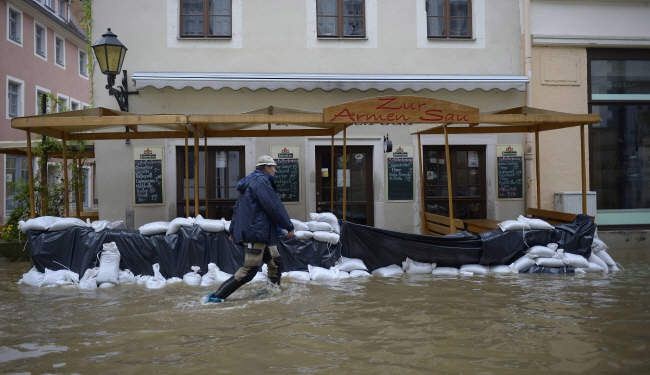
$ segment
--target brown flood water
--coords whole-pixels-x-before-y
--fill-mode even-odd
[[[202,305],[198,300],[210,290],[175,284],[161,290],[148,290],[141,286],[131,285],[86,292],[61,288],[33,288],[15,283],[30,265],[0,261],[0,372],[63,373],[279,373],[367,373],[376,374],[445,373],[650,373],[650,251],[616,250],[609,252],[626,270],[614,275],[559,276],[547,275],[524,275],[437,279],[428,275],[393,279],[373,278],[327,285],[285,283],[282,292],[273,292],[262,284],[252,284],[242,289],[223,305]]]

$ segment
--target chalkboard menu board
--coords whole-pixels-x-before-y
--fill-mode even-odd
[[[163,195],[162,191],[163,187],[162,178],[162,160],[158,159],[135,159],[135,204],[163,204]]]
[[[514,199],[523,198],[523,157],[519,156],[504,156],[502,157],[497,157],[498,187],[498,199]]]
[[[387,157],[388,179],[388,200],[413,200],[413,157]]]
[[[299,164],[297,158],[280,158],[275,160],[277,164],[276,173],[274,179],[276,187],[282,201],[285,202],[299,202]]]

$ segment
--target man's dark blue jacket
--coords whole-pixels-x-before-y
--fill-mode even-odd
[[[277,244],[277,228],[293,231],[293,227],[288,214],[276,191],[272,176],[256,170],[238,182],[237,186],[240,196],[235,205],[230,231],[236,243],[249,242],[257,242],[272,245]]]

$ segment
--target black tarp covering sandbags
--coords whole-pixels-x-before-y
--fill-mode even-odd
[[[243,248],[233,243],[226,232],[212,233],[202,231],[198,226],[180,228],[176,234],[143,236],[138,232],[122,230],[109,230],[94,232],[91,228],[75,227],[53,232],[43,232],[29,231],[28,236],[29,247],[33,263],[39,271],[43,272],[46,267],[53,270],[69,269],[81,275],[87,269],[98,265],[103,243],[115,242],[120,252],[120,269],[130,269],[135,275],[153,275],[152,265],[159,262],[161,274],[166,277],[181,277],[195,265],[201,267],[201,274],[206,272],[208,263],[213,262],[222,270],[232,274],[243,264]],[[281,271],[306,270],[308,264],[328,268],[332,266],[340,256],[340,244],[333,245],[311,240],[304,241],[292,239],[281,241],[278,248],[282,258]]]
[[[341,243],[343,256],[362,259],[370,271],[393,264],[400,265],[407,257],[419,262],[435,263],[439,266],[445,266],[458,267],[464,264],[477,264],[481,258],[482,244],[480,236],[468,234],[445,237],[438,237],[404,233],[380,229],[344,221],[342,228]]]

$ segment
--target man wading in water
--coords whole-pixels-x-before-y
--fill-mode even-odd
[[[280,265],[280,255],[277,248],[278,227],[288,231],[287,238],[292,238],[294,229],[288,214],[281,201],[275,187],[274,178],[276,171],[276,164],[273,158],[267,155],[263,155],[258,158],[255,171],[239,181],[237,186],[240,196],[235,204],[233,216],[230,227],[230,232],[235,243],[243,245],[245,250],[244,263],[236,272],[234,276],[224,282],[217,291],[207,296],[207,302],[217,303],[222,302],[231,294],[240,287],[251,280],[255,276],[263,262],[267,262],[268,270],[268,277],[272,283],[279,285],[281,276]]]

